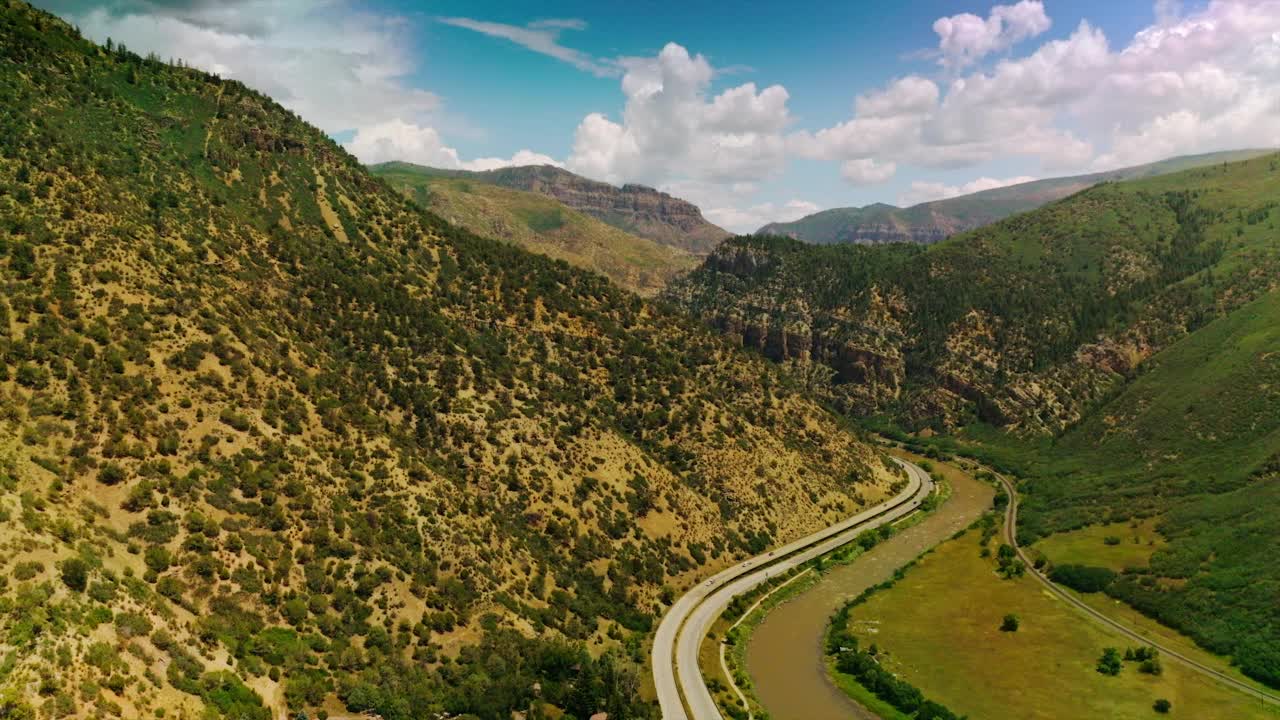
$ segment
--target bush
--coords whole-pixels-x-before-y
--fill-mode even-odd
[[[1096,668],[1098,673],[1111,676],[1118,676],[1122,667],[1122,658],[1118,649],[1113,647],[1106,647],[1098,661]]]
[[[98,481],[106,485],[117,485],[125,479],[125,471],[117,465],[113,464],[107,464],[102,467],[98,474]]]
[[[62,563],[60,567],[62,580],[70,589],[76,592],[84,592],[87,586],[88,566],[84,561],[78,558],[70,558]]]
[[[1171,708],[1171,702],[1163,698],[1159,698],[1153,704],[1153,708],[1157,713],[1166,714],[1170,712]]]
[[[1006,614],[1003,619],[1000,630],[1006,632],[1016,632],[1019,628],[1019,620],[1017,616],[1013,614]]]
[[[1053,567],[1049,575],[1050,579],[1055,582],[1084,593],[1093,593],[1105,590],[1116,579],[1116,573],[1107,568],[1070,564]]]

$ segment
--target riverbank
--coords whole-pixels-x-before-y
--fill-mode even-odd
[[[857,704],[829,680],[822,647],[829,617],[848,600],[891,577],[896,569],[965,528],[991,507],[995,489],[957,466],[904,454],[908,460],[930,463],[950,487],[951,497],[931,514],[869,550],[849,564],[829,569],[820,582],[782,603],[768,613],[749,636],[746,652],[747,669],[756,697],[773,720],[873,720],[876,716]]]
[[[996,573],[998,536],[975,529],[944,543],[913,565],[893,587],[876,593],[850,612],[846,628],[858,638],[860,647],[876,646],[878,663],[955,712],[976,718],[1009,717],[1049,720],[1066,717],[1103,717],[1121,720],[1142,720],[1156,716],[1152,706],[1157,699],[1169,700],[1177,717],[1276,718],[1276,710],[1166,659],[1159,673],[1141,672],[1137,663],[1125,663],[1118,676],[1101,675],[1095,668],[1105,647],[1135,647],[1135,642],[1083,619],[1077,610],[1044,589],[1029,575],[1002,580]],[[1016,632],[1001,630],[1006,615],[1015,615],[1019,620]]]

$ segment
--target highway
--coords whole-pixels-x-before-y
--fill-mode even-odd
[[[1280,697],[1258,689],[1213,668],[1203,664],[1124,625],[1096,610],[1053,582],[1035,568],[1031,559],[1018,544],[1016,538],[1017,508],[1017,494],[1015,488],[1003,475],[996,474],[1009,496],[1009,502],[1006,509],[1004,534],[1006,542],[1014,548],[1030,574],[1052,593],[1083,613],[1092,620],[1141,644],[1156,648],[1164,658],[1168,658],[1227,686],[1258,698],[1265,703],[1280,704]]]
[[[658,625],[651,657],[656,691],[664,720],[723,720],[702,677],[698,661],[699,647],[709,628],[735,597],[810,560],[833,550],[855,539],[859,533],[899,519],[917,509],[934,487],[929,475],[917,466],[895,458],[908,472],[908,485],[899,494],[887,501],[813,534],[725,569],[694,587],[675,602]],[[689,706],[688,713],[681,699],[682,689]]]

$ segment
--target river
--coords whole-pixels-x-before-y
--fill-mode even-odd
[[[845,601],[890,578],[895,570],[969,525],[991,507],[995,489],[950,466],[934,463],[952,489],[952,496],[930,516],[870,550],[851,563],[829,571],[819,584],[771,611],[752,634],[747,650],[747,667],[758,698],[774,720],[877,720],[875,715],[859,705],[833,685],[827,676],[822,647],[828,619]],[[907,457],[917,463],[924,459]]]

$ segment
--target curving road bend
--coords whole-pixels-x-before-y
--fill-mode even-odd
[[[908,471],[908,486],[892,499],[818,532],[725,569],[691,589],[674,603],[662,620],[656,633],[651,657],[656,691],[664,720],[723,720],[702,677],[698,661],[699,647],[709,628],[734,598],[779,575],[851,541],[861,532],[896,520],[916,510],[934,487],[930,475],[912,463],[893,458]],[[686,713],[680,694],[682,688],[691,713]]]
[[[1050,580],[1035,567],[1032,560],[1016,541],[1017,493],[1013,485],[1003,475],[996,473],[1009,496],[1009,502],[1006,509],[1004,534],[1006,542],[1013,547],[1025,565],[1028,573],[1055,595],[1088,616],[1092,620],[1133,640],[1158,650],[1163,657],[1167,657],[1191,669],[1232,688],[1246,693],[1267,703],[1280,704],[1280,697],[1260,690],[1155,641],[1105,615],[1086,604]]]

